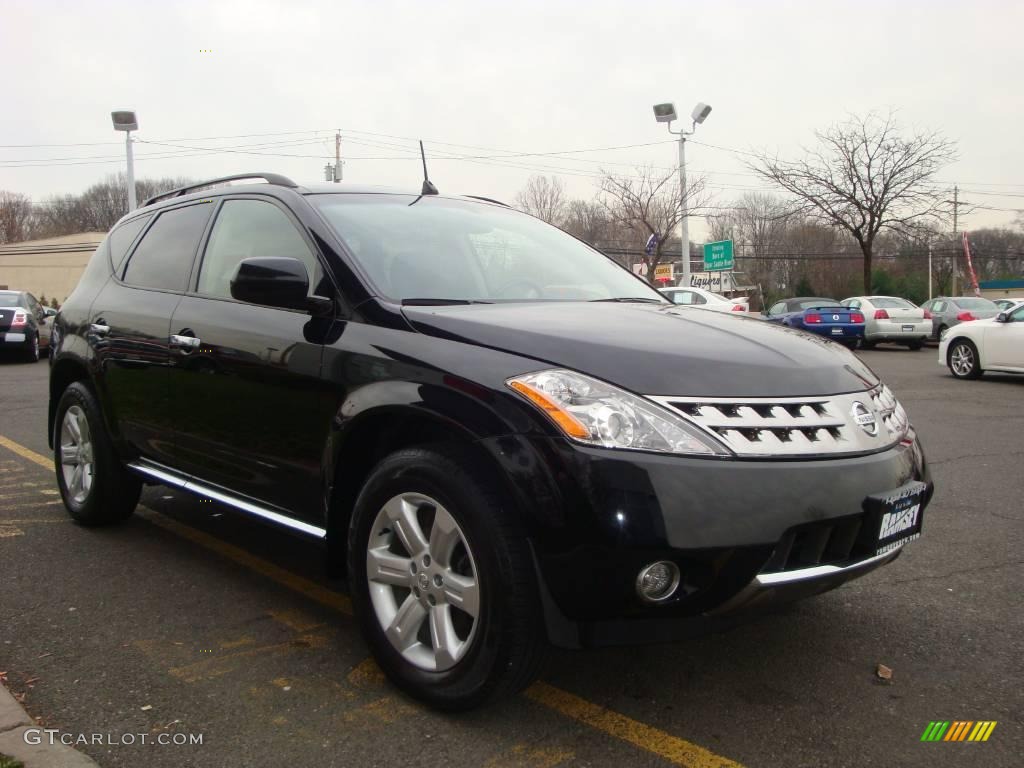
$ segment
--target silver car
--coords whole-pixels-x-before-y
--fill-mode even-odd
[[[993,302],[985,298],[960,296],[961,297],[939,297],[931,300],[922,305],[922,309],[927,309],[932,316],[932,336],[935,340],[939,340],[943,331],[962,322],[996,317],[1002,310]]]
[[[860,347],[869,349],[881,342],[890,342],[907,345],[912,350],[921,349],[926,339],[932,332],[932,322],[922,308],[903,298],[887,296],[860,296],[845,299],[841,302],[844,306],[862,310],[865,317],[864,341]]]

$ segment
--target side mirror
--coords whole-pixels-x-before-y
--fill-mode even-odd
[[[249,303],[281,308],[307,311],[311,307],[308,300],[309,280],[305,265],[299,260],[294,258],[272,257],[247,258],[241,262],[230,284],[232,298]]]
[[[1005,323],[1009,322],[1009,313],[1005,311],[1001,311],[995,318],[996,322],[1001,323]]]
[[[57,310],[49,307],[43,309],[44,317],[53,317],[57,315]]]

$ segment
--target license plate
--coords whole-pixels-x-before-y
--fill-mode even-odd
[[[869,496],[866,503],[877,532],[876,555],[881,555],[894,550],[921,536],[923,511],[922,507],[923,495],[926,489],[926,484],[914,481],[889,493]]]
[[[843,329],[841,328],[832,328],[830,332],[834,335],[842,335],[843,333]]]
[[[903,325],[902,327],[902,331],[907,332],[911,332],[915,329],[913,325]]]

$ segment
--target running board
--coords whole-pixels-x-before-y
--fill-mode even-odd
[[[129,463],[128,468],[168,486],[184,490],[199,496],[213,499],[242,512],[301,533],[321,539],[326,539],[326,530],[279,513],[245,500],[236,497],[192,479],[186,478],[167,470],[141,463]]]

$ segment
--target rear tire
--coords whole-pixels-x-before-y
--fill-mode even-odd
[[[947,363],[953,376],[960,379],[977,379],[982,375],[983,371],[980,366],[980,361],[977,349],[971,341],[962,338],[953,342],[949,347]]]
[[[90,390],[81,382],[74,382],[64,391],[57,406],[53,437],[55,470],[59,490],[66,509],[75,521],[85,526],[100,526],[121,522],[132,514],[139,500],[142,484],[140,479],[125,469],[115,453],[97,402]]]
[[[532,555],[521,524],[496,489],[492,478],[469,453],[451,445],[403,449],[387,457],[372,471],[355,504],[349,532],[348,570],[355,612],[374,657],[391,682],[409,694],[441,710],[464,710],[516,693],[535,679],[547,651]]]
[[[26,347],[24,354],[24,360],[29,363],[35,363],[39,361],[40,357],[39,340],[38,332],[34,334],[30,334],[27,340]]]
[[[935,341],[941,341],[942,334],[948,327],[944,325],[940,325],[935,331],[934,338]]]
[[[860,348],[864,350],[871,350],[875,348],[877,343],[873,341],[869,341],[865,339],[861,343]]]
[[[918,351],[922,349],[924,345],[924,342],[920,340],[916,341],[910,342],[907,345],[910,350],[914,351]]]

